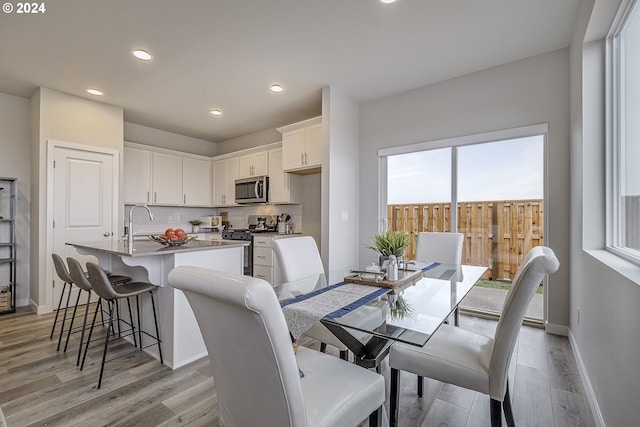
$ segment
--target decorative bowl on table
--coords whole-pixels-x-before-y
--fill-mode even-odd
[[[171,238],[161,235],[150,235],[149,238],[154,241],[163,245],[168,246],[180,246],[184,245],[190,241],[195,239],[199,236],[195,235],[187,235],[183,238],[179,238],[175,237]]]

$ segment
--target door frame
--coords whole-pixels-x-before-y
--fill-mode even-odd
[[[118,230],[119,210],[120,153],[118,150],[63,141],[57,140],[47,139],[47,156],[46,163],[47,171],[46,175],[47,179],[46,187],[47,191],[46,202],[46,272],[45,276],[46,296],[46,301],[43,312],[52,312],[55,304],[53,300],[54,292],[53,286],[48,285],[54,281],[54,268],[51,256],[54,242],[53,236],[54,204],[54,169],[53,162],[55,158],[55,149],[61,148],[100,154],[110,155],[112,159],[112,177],[113,195],[112,230]]]

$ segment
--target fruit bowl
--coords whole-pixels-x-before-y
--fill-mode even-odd
[[[197,235],[187,235],[183,238],[168,238],[165,236],[150,235],[149,238],[154,241],[163,245],[168,246],[181,246],[197,238]]]

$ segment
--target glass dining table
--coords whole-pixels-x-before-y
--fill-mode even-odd
[[[368,368],[378,368],[381,362],[388,354],[390,346],[396,341],[423,347],[434,332],[456,311],[459,304],[486,271],[486,267],[479,266],[416,262],[400,272],[399,286],[388,282],[376,282],[374,275],[354,275],[351,269],[341,269],[288,282],[274,287],[279,299],[293,339],[297,339],[318,320],[354,353],[356,364]]]

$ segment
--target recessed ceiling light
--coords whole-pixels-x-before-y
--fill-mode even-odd
[[[97,96],[102,96],[103,94],[103,92],[99,90],[95,89],[87,89],[87,92],[90,94]]]
[[[208,111],[210,112],[209,113],[214,116],[222,116],[222,111],[218,109],[212,109]]]
[[[146,51],[141,49],[137,49],[132,52],[132,53],[135,57],[141,60],[148,61],[152,59],[152,56]]]
[[[284,89],[282,85],[278,84],[273,84],[270,86],[270,90],[275,93],[279,93],[283,92]]]
[[[397,0],[379,0],[383,3],[386,4],[390,4],[395,2]]]

